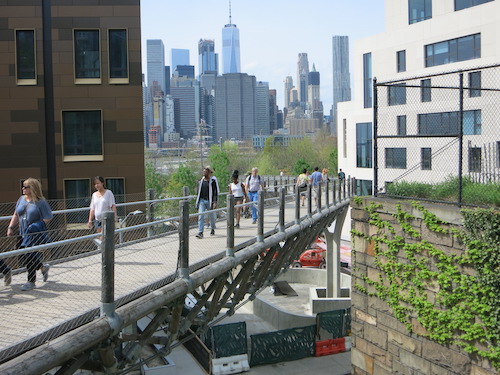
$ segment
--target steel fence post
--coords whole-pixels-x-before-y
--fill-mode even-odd
[[[155,214],[154,216],[155,210],[154,203],[151,203],[148,205],[149,209],[149,219],[148,217],[149,222],[153,222],[154,220]],[[155,199],[155,193],[154,189],[150,188],[149,190],[148,188],[148,200],[150,200],[151,201]],[[147,236],[148,238],[152,236],[152,227],[150,226],[148,226],[147,231]]]
[[[332,182],[332,192],[333,204],[335,205],[337,202],[337,181],[339,180],[334,179]]]
[[[318,212],[321,212],[322,196],[322,182],[320,182],[318,183],[317,198],[317,204]]]
[[[311,184],[308,184],[307,187],[307,212],[310,217],[312,216],[312,188]]]
[[[234,230],[235,208],[235,200],[233,194],[229,194],[227,197],[227,245],[226,256],[234,256],[235,251],[234,250]]]
[[[179,238],[179,247],[180,257],[179,272],[179,276],[184,279],[189,279],[189,200],[181,200],[179,204],[180,206],[180,215]]]
[[[280,232],[284,232],[285,230],[285,200],[286,194],[285,189],[282,185],[279,190],[280,196],[280,201],[279,220],[279,228]]]
[[[295,224],[300,224],[300,192],[297,186],[295,185],[294,184],[293,188],[295,192]]]
[[[102,252],[102,279],[101,302],[101,316],[105,315],[109,317],[113,316],[115,312],[114,299],[114,267],[115,249],[114,245],[115,223],[115,216],[114,212],[110,211],[104,213],[103,220],[103,237],[101,250]]]
[[[330,202],[329,197],[329,180],[328,178],[325,182],[325,206],[328,208],[330,204],[328,203]]]
[[[264,192],[263,190],[259,190],[258,193],[258,219],[257,223],[258,227],[257,241],[261,243],[264,239],[264,234],[263,236],[264,230],[264,201],[265,197]]]

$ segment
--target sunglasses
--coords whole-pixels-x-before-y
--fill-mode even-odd
[[[22,186],[22,189],[26,189],[30,188],[30,186]]]

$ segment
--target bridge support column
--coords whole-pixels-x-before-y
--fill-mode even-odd
[[[280,199],[279,220],[279,231],[284,233],[285,229],[285,207],[286,191],[284,187],[280,187],[279,193]]]
[[[334,232],[332,233],[325,229],[326,244],[327,246],[327,283],[326,298],[341,298],[341,284],[340,282],[341,278],[340,274],[341,272],[340,259],[341,237],[342,228],[345,221],[345,217],[347,213],[347,208],[344,208],[337,216],[334,223]]]

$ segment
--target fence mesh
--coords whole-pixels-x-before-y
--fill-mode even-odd
[[[431,200],[446,201],[477,205],[500,205],[500,129],[498,125],[500,93],[500,65],[426,76],[414,77],[399,81],[375,83],[376,97],[376,119],[374,130],[375,167],[376,171],[375,186],[377,194],[382,194],[423,198]]]

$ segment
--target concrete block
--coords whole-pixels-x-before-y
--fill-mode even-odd
[[[212,375],[222,375],[235,374],[251,370],[248,361],[248,357],[247,353],[242,355],[230,356],[231,357],[213,358],[212,361]]]
[[[363,371],[368,374],[373,374],[374,368],[374,363],[373,358],[367,355],[360,351],[356,348],[353,348],[351,352],[351,361],[353,366],[357,367]]]
[[[370,325],[366,325],[364,333],[364,339],[373,344],[379,347],[384,350],[387,350],[387,342],[388,336],[387,331],[385,331],[377,327]]]
[[[423,358],[406,351],[402,350],[401,349],[399,359],[400,363],[408,368],[419,371],[425,374],[429,374],[430,372],[431,363]],[[459,374],[465,374],[464,372]]]
[[[377,324],[377,320],[375,316],[369,315],[359,310],[356,310],[355,313],[356,320],[365,322],[372,325],[376,325]]]
[[[448,369],[454,373],[459,374],[469,374],[471,367],[471,362],[469,357],[456,351],[447,349],[447,348],[427,339],[422,348],[422,356],[434,364]]]
[[[421,355],[422,349],[422,344],[421,340],[416,339],[400,333],[392,329],[388,329],[388,344],[392,344],[413,354]]]

